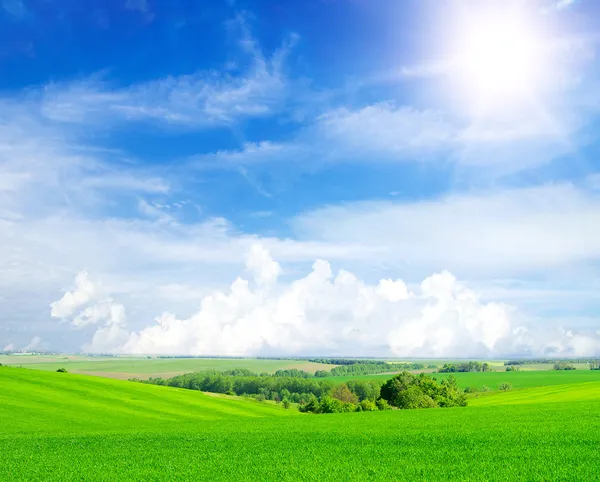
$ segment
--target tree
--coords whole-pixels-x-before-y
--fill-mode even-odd
[[[356,404],[359,400],[358,396],[350,391],[349,387],[345,383],[335,387],[332,392],[332,397],[343,402]]]
[[[282,405],[284,409],[289,409],[291,404],[289,400],[290,399],[284,398],[282,401]]]

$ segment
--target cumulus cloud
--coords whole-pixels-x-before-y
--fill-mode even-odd
[[[91,281],[87,272],[80,272],[75,279],[75,287],[72,291],[65,293],[61,299],[51,304],[51,316],[63,319],[69,318],[72,327],[81,328],[90,325],[97,325],[101,326],[96,330],[90,343],[85,344],[82,349],[89,352],[110,352],[127,338],[127,333],[123,327],[126,321],[126,315],[124,306],[114,301],[111,297],[106,295],[106,290],[99,283]]]
[[[254,244],[251,248],[246,261],[246,267],[251,273],[254,279],[258,285],[266,285],[274,283],[277,279],[281,272],[280,264],[273,260],[268,250],[258,244]]]
[[[217,291],[201,298],[199,310],[189,318],[179,318],[173,313],[165,312],[156,319],[154,324],[137,331],[125,331],[121,309],[98,305],[75,316],[73,326],[81,319],[102,319],[105,323],[94,335],[86,350],[138,354],[236,355],[337,353],[347,355],[392,355],[405,357],[426,356],[438,357],[499,356],[516,353],[540,354],[548,351],[574,355],[595,353],[600,349],[599,338],[565,331],[543,341],[526,327],[514,322],[514,309],[502,303],[484,302],[471,290],[446,271],[429,276],[413,291],[401,280],[384,279],[374,284],[364,282],[348,271],[341,270],[334,274],[328,261],[317,259],[308,275],[285,284],[277,281],[282,269],[263,246],[255,245],[250,250],[247,261],[252,280],[237,278],[227,291]]]
[[[22,351],[26,351],[25,352],[29,351],[34,350],[39,347],[42,341],[41,337],[38,336],[34,336],[27,345],[22,348]]]
[[[2,351],[5,352],[10,352],[15,350],[15,346],[14,343],[10,343],[5,346],[4,347]]]
[[[75,281],[75,290],[66,292],[60,300],[51,303],[51,317],[65,318],[70,317],[77,309],[95,299],[99,297],[102,289],[97,285],[91,282],[87,272],[83,271],[76,276]]]

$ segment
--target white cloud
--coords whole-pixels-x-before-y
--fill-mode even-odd
[[[286,284],[279,284],[273,274],[276,264],[264,247],[256,245],[250,251],[248,262],[257,278],[255,284],[238,277],[227,291],[218,291],[202,297],[200,310],[190,318],[181,319],[166,311],[158,317],[153,325],[127,333],[123,327],[108,324],[97,331],[86,350],[143,354],[240,355],[338,353],[348,355],[376,354],[387,356],[477,357],[511,355],[515,353],[577,355],[597,354],[600,350],[600,336],[563,330],[541,332],[515,324],[513,308],[500,303],[483,303],[476,293],[460,283],[447,271],[425,278],[416,292],[410,292],[403,281],[385,280],[371,286],[344,269],[334,275],[328,261],[317,260],[308,275]]]
[[[260,286],[274,284],[281,273],[281,268],[279,264],[271,258],[270,252],[260,245],[256,244],[251,247],[251,249],[246,261],[246,267],[251,273],[256,283]]]
[[[487,272],[493,276],[520,275],[543,272],[562,267],[580,265],[600,260],[600,196],[569,184],[557,184],[534,188],[491,191],[487,193],[452,195],[427,201],[407,202],[366,202],[326,207],[302,214],[295,219],[292,226],[301,239],[317,239],[324,242],[361,242],[366,246],[385,246],[387,259],[406,263],[414,269],[437,269],[443,267],[468,275],[484,277]]]
[[[102,296],[103,289],[89,280],[88,272],[83,271],[76,276],[75,281],[75,289],[65,293],[61,299],[51,304],[51,316],[61,318],[66,318],[71,316],[77,309]]]
[[[241,119],[269,116],[280,110],[288,95],[288,83],[284,71],[284,63],[296,40],[296,36],[291,36],[270,57],[264,54],[251,34],[245,18],[239,15],[232,23],[241,32],[240,47],[250,58],[249,66],[240,73],[229,73],[225,71],[202,71],[186,75],[172,76],[117,88],[99,76],[81,82],[49,85],[44,91],[42,101],[42,112],[50,120],[72,124],[91,124],[104,128],[132,121],[148,121],[194,128],[217,125],[227,125]]]
[[[245,144],[240,149],[224,150],[192,157],[191,164],[203,168],[240,168],[240,166],[281,165],[288,169],[305,169],[310,171],[317,165],[333,163],[428,163],[443,164],[458,170],[474,169],[480,178],[482,173],[496,177],[544,165],[560,156],[574,152],[572,137],[583,127],[581,117],[559,109],[556,114],[529,109],[526,116],[523,112],[503,118],[470,120],[434,110],[420,110],[387,101],[354,109],[338,108],[325,112],[312,123],[307,125],[291,141],[275,143],[267,141]]]
[[[28,352],[34,350],[39,347],[42,341],[41,337],[38,336],[34,336],[27,345],[22,348],[22,351]]]
[[[553,7],[557,10],[562,10],[567,8],[570,7],[576,3],[576,0],[557,0],[553,5]]]
[[[4,347],[2,351],[5,352],[11,352],[15,350],[15,346],[14,343],[10,343],[5,346]]]

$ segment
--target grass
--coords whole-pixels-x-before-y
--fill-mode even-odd
[[[492,394],[472,401],[468,408],[317,415],[303,414],[252,401],[209,396],[197,392],[90,377],[0,367],[0,411],[0,480],[433,480],[599,480],[600,466],[597,450],[600,440],[600,418],[599,383],[563,384],[561,388],[539,387]],[[541,397],[552,397],[545,403],[534,402]],[[579,400],[584,392],[589,398]]]
[[[535,387],[505,392],[500,392],[480,393],[470,398],[469,403],[472,406],[506,405],[523,404],[537,404],[563,402],[600,401],[600,382],[589,382],[559,385]]]
[[[452,374],[440,373],[432,375],[439,380],[446,378],[453,374],[456,377],[458,385],[462,388],[470,387],[479,389],[485,385],[491,389],[497,389],[501,383],[508,383],[512,384],[513,388],[525,388],[558,385],[587,382],[600,381],[600,371],[594,371],[588,370],[557,371],[551,370],[536,371],[498,372],[488,372],[456,373]]]
[[[242,359],[224,358],[153,358],[149,359],[145,357],[89,357],[77,355],[59,356],[44,356],[0,355],[0,363],[5,365],[20,366],[41,370],[55,371],[59,368],[66,368],[69,372],[76,373],[102,376],[112,378],[125,379],[133,377],[146,378],[153,376],[171,377],[180,374],[201,371],[215,370],[220,371],[237,368],[245,368],[257,372],[267,372],[272,373],[280,369],[300,369],[311,372],[330,369],[334,365],[325,365],[301,360],[285,359],[279,360],[246,358]]]

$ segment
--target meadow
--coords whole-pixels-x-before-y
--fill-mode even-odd
[[[600,382],[585,380],[493,393],[471,399],[468,407],[460,408],[314,415],[238,397],[214,396],[194,391],[77,375],[0,367],[0,412],[0,480],[266,480],[599,480],[600,466],[597,450],[600,440]]]
[[[170,377],[186,373],[212,370],[223,371],[238,368],[246,368],[255,372],[263,372],[272,373],[280,369],[296,369],[308,371],[313,373],[317,370],[327,370],[335,366],[309,362],[305,360],[283,359],[233,358],[174,358],[122,357],[108,357],[76,355],[0,355],[0,362],[4,365],[21,366],[38,370],[55,371],[60,368],[65,368],[71,373],[94,375],[125,380],[129,378]]]

